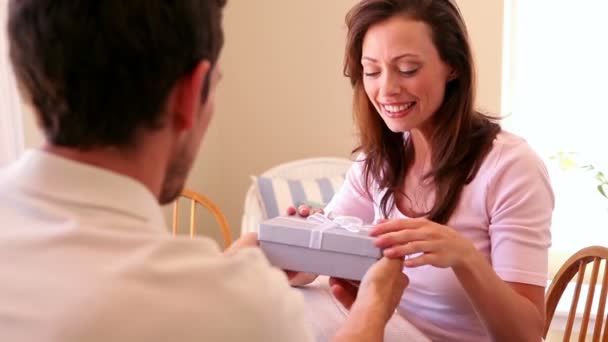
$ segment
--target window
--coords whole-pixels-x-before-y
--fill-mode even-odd
[[[504,120],[504,128],[524,137],[544,160],[549,170],[556,197],[556,207],[554,213],[552,250],[570,254],[583,247],[591,245],[608,245],[608,199],[602,197],[596,187],[599,182],[594,178],[598,169],[608,172],[608,108],[608,46],[605,42],[608,24],[604,17],[608,10],[608,1],[598,0],[566,1],[544,0],[505,0],[505,64],[503,90],[503,112],[510,116]],[[597,171],[588,171],[578,168],[567,171],[561,169],[558,162],[550,157],[560,151],[575,152],[574,159],[581,165],[592,163]]]
[[[8,1],[0,5],[0,27],[2,27],[0,35],[0,167],[16,159],[23,149],[23,131],[21,119],[21,101],[16,86],[8,55],[8,44],[6,35],[7,5]]]

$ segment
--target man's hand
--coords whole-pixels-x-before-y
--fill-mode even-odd
[[[244,235],[240,238],[232,243],[224,252],[225,255],[229,255],[234,253],[243,248],[259,247],[258,234],[254,232],[252,232]],[[316,279],[317,275],[309,273],[284,270],[288,278],[290,285],[295,286],[302,286],[310,283]]]
[[[284,270],[288,278],[289,284],[292,286],[303,286],[308,284],[314,281],[317,277],[317,275],[312,273],[302,272],[298,272],[294,271]]]
[[[336,296],[346,307],[350,307],[350,314],[345,323],[331,341],[335,342],[370,341],[383,341],[384,330],[395,309],[399,303],[404,290],[410,281],[402,272],[403,266],[403,259],[390,259],[383,257],[370,268],[364,277],[357,292],[352,290],[357,284],[337,279],[332,280],[332,291],[335,295],[337,290],[340,294]]]
[[[403,268],[403,259],[391,259],[383,257],[370,268],[362,280],[355,300],[351,308],[351,311],[358,309],[366,310],[370,309],[381,315],[387,323],[400,301],[403,292],[409,283],[407,276],[402,272]]]
[[[334,296],[345,308],[349,310],[356,299],[360,284],[360,282],[330,277],[329,282],[331,291]]]
[[[224,252],[224,254],[229,255],[234,253],[239,250],[244,248],[257,247],[259,246],[258,236],[256,232],[252,232],[244,235],[240,238],[232,243]],[[317,275],[309,273],[284,270],[288,278],[290,285],[295,286],[302,286],[310,283],[316,279]]]
[[[234,253],[239,250],[244,248],[257,247],[259,246],[258,237],[257,233],[252,232],[244,235],[240,238],[234,241],[224,252],[224,254],[229,255]]]
[[[333,277],[329,279],[331,291],[335,298],[346,308],[350,310],[351,306],[358,300],[358,294],[362,285],[366,288],[362,291],[372,291],[371,287],[379,286],[387,298],[390,307],[394,302],[395,308],[398,303],[403,291],[409,282],[409,279],[402,272],[402,264],[394,260],[390,260],[385,257],[379,261],[369,269],[362,282],[347,280]]]

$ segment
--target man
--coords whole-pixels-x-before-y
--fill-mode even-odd
[[[167,232],[159,204],[171,203],[181,191],[211,117],[216,86],[221,76],[217,62],[223,42],[221,15],[225,0],[86,0],[10,0],[8,29],[11,59],[25,102],[32,106],[46,137],[46,145],[29,153],[0,174],[0,216],[4,222],[0,235],[0,341],[311,341],[311,333],[304,322],[302,298],[289,287],[284,272],[271,268],[258,247],[255,236],[246,236],[223,254],[211,239],[172,238]],[[406,284],[399,261],[382,259],[367,273],[347,321],[334,339],[348,341],[382,339],[383,330]]]

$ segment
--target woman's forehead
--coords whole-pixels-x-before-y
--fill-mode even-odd
[[[362,57],[370,59],[394,60],[403,56],[420,57],[436,54],[436,48],[435,48],[430,27],[424,22],[415,20],[402,16],[396,16],[371,26],[365,35],[362,48]]]

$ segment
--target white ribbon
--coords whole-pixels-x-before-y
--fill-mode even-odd
[[[354,233],[358,233],[362,230],[366,230],[361,219],[357,217],[349,216],[339,216],[331,219],[319,213],[315,213],[307,218],[307,221],[319,225],[316,229],[312,230],[311,233],[309,243],[309,248],[317,249],[321,249],[323,239],[323,235],[326,230],[337,228],[341,228]]]

